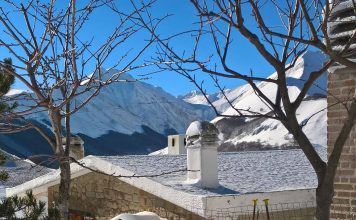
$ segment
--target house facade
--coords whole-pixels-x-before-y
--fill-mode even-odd
[[[354,126],[349,137],[344,146],[337,171],[334,182],[334,190],[335,192],[331,209],[331,217],[334,219],[349,219],[356,218],[356,127]],[[328,84],[329,90],[332,94],[328,95],[328,105],[333,107],[328,108],[328,124],[327,128],[328,136],[328,153],[330,155],[337,137],[340,131],[344,121],[347,114],[346,110],[341,103],[334,105],[337,101],[336,99],[344,100],[348,98],[350,90],[353,95],[356,87],[356,71],[351,69],[339,69],[334,72],[329,74],[329,82]]]
[[[75,163],[71,164],[72,182],[71,187],[70,208],[72,219],[81,217],[87,219],[110,219],[121,213],[130,212],[151,211],[166,219],[227,219],[250,218],[254,215],[262,219],[281,217],[285,219],[313,219],[315,212],[315,191],[317,180],[309,163],[301,150],[280,150],[257,152],[217,153],[218,141],[216,127],[208,122],[194,122],[187,131],[187,154],[175,155],[156,155],[152,156],[144,155],[120,156],[88,156],[80,160],[79,164]],[[22,196],[26,191],[31,189],[36,197],[45,202],[50,206],[57,206],[60,171],[56,170],[12,188],[6,189],[7,196],[16,195]],[[326,150],[319,153],[326,156]]]
[[[327,123],[328,153],[330,154],[348,113],[345,107],[350,104],[350,99],[355,98],[356,80],[356,70],[353,68],[347,68],[339,64],[335,64],[329,71],[328,80],[328,104]],[[354,126],[344,146],[334,182],[334,187],[335,193],[331,210],[331,219],[356,219],[356,127]],[[354,23],[356,18],[354,12],[353,1],[349,0],[343,1],[335,1],[336,5],[333,9],[331,18],[329,22],[329,33],[333,46],[336,51],[341,51],[344,47],[344,45],[350,38],[355,29]],[[355,51],[356,45],[355,40],[345,52],[344,56],[352,60],[356,61]]]

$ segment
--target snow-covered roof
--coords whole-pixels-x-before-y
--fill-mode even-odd
[[[14,156],[7,154],[6,153],[8,160],[7,162],[4,166],[0,166],[0,171],[5,171],[9,173],[9,179],[5,181],[0,181],[0,198],[4,197],[5,195],[5,188],[12,187],[16,186],[36,178],[53,171],[54,170],[38,165],[34,164],[30,161],[26,160],[23,160]]]
[[[227,153],[220,153],[218,156],[218,164],[220,188],[215,190],[203,189],[184,183],[186,176],[186,172],[179,172],[155,177],[151,177],[151,179],[164,185],[169,186],[175,189],[193,194],[206,196],[226,194],[242,194],[260,192],[265,192],[289,190],[316,188],[317,184],[317,178],[309,162],[301,150],[272,150],[270,151],[255,151]],[[186,169],[186,155],[173,155],[169,156],[155,155],[148,156],[142,155],[135,155],[133,156],[101,156],[99,158],[115,165],[131,171],[138,175],[148,175],[173,172]],[[325,159],[326,153],[325,148],[320,148],[319,152]]]
[[[186,155],[169,155],[165,156],[159,155],[105,156],[88,156],[80,161],[92,169],[114,175],[125,175],[131,178],[120,177],[121,180],[182,207],[191,206],[201,210],[207,210],[207,208],[216,208],[217,204],[221,207],[231,207],[238,204],[240,205],[253,198],[273,198],[273,201],[283,203],[301,201],[315,201],[315,189],[317,185],[317,179],[311,166],[301,150],[274,150],[272,151],[260,151],[225,153],[219,153],[218,159],[220,187],[216,189],[203,189],[185,182],[187,173],[174,171],[186,170]],[[46,187],[59,183],[59,170],[7,190],[7,195],[21,194],[29,189],[39,189],[46,190]],[[88,173],[91,171],[75,164],[71,164],[72,178]],[[323,147],[318,150],[322,157],[326,159],[326,151]],[[150,177],[147,176],[166,173],[166,175]],[[147,177],[133,177],[142,175]]]

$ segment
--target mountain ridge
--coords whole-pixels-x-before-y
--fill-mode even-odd
[[[176,98],[162,89],[141,81],[134,82],[134,78],[128,74],[124,74],[118,79],[133,81],[109,85],[103,88],[95,98],[83,108],[72,116],[72,124],[71,129],[73,134],[77,134],[83,138],[86,143],[86,149],[87,153],[103,155],[107,152],[111,154],[145,154],[166,146],[166,135],[185,132],[190,122],[198,119],[203,120],[209,120],[213,118],[214,114],[212,110],[207,106],[190,104]],[[0,134],[0,145],[5,150],[12,154],[23,157],[29,156],[32,153],[50,153],[50,148],[40,136],[31,131],[27,131],[16,134]],[[32,121],[38,124],[48,131],[51,129],[48,117],[47,112],[43,111],[28,116],[27,119]],[[35,150],[31,150],[31,146],[28,146],[29,140],[29,132],[35,138],[33,142],[40,146]],[[24,92],[22,90],[9,91],[12,95]],[[27,100],[23,103],[19,102],[19,106],[29,104]],[[109,74],[116,74],[115,70],[110,70]],[[104,141],[102,137],[106,137],[109,141]],[[79,102],[83,97],[78,98]],[[100,139],[103,144],[99,144]]]
[[[298,147],[293,138],[284,127],[282,124],[275,120],[259,118],[260,119],[216,117],[212,121],[219,129],[221,142],[220,151],[278,149],[286,149]],[[316,80],[314,84],[308,92],[306,97],[297,112],[297,117],[300,123],[304,122],[315,113],[319,112],[310,119],[303,129],[313,144],[317,147],[321,146],[326,147],[326,111],[327,105],[326,98],[327,74],[325,73]],[[228,100],[223,97],[212,102],[216,109],[223,115],[228,115],[233,116],[237,114],[234,108],[241,109],[246,109],[268,115],[271,111],[265,103],[258,97],[250,86],[247,84],[229,90],[225,94]],[[287,82],[290,96],[292,101],[297,97],[305,81],[309,76],[311,72],[319,70],[327,58],[324,54],[318,52],[306,51],[287,72]],[[256,84],[265,95],[271,100],[275,100],[275,96],[277,87],[271,83],[263,82]],[[277,78],[276,73],[272,73],[268,78]],[[190,96],[190,101],[194,100],[194,96]],[[233,106],[228,103],[231,102]],[[199,95],[198,92],[195,96]]]

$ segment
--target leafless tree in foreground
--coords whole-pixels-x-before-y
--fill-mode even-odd
[[[26,105],[22,106],[11,116],[24,119],[26,115],[39,111],[47,111],[52,130],[52,134],[47,133],[36,127],[49,143],[58,161],[61,170],[59,192],[59,202],[58,207],[61,214],[61,219],[68,219],[69,194],[70,186],[70,171],[69,144],[71,134],[70,125],[71,116],[91,101],[100,91],[104,86],[121,81],[119,78],[121,74],[151,65],[147,63],[139,63],[141,57],[154,41],[149,32],[145,36],[149,39],[139,39],[143,42],[136,41],[135,48],[128,48],[128,44],[139,33],[146,30],[136,24],[134,20],[141,11],[149,9],[155,0],[142,2],[139,7],[134,8],[122,2],[116,6],[117,2],[112,0],[60,1],[53,0],[45,1],[26,0],[20,1],[4,0],[0,9],[0,47],[7,49],[14,62],[15,71],[8,71],[8,74],[12,75],[26,86],[31,93],[26,95]],[[97,42],[95,38],[103,34],[98,30],[91,30],[88,22],[94,12],[107,9],[104,13],[110,13],[108,6],[116,8],[118,15],[115,26],[104,42]],[[23,120],[24,123],[13,127],[11,123],[1,131],[6,132],[18,131],[34,127]],[[114,55],[117,63],[108,64],[107,60]],[[111,67],[107,70],[101,69],[103,65]],[[62,143],[62,136],[66,137],[66,143]],[[118,70],[115,74],[111,74],[113,68]],[[4,63],[0,62],[0,67],[4,67]],[[90,41],[90,35],[94,35]]]
[[[181,33],[177,33],[170,37],[164,38],[153,31],[151,27],[143,22],[141,23],[155,35],[155,39],[160,43],[157,60],[164,62],[162,69],[174,71],[186,77],[194,83],[202,92],[208,98],[202,86],[195,78],[195,72],[200,71],[210,74],[219,87],[217,77],[223,77],[235,80],[241,80],[249,84],[262,102],[271,110],[267,113],[263,113],[249,109],[241,109],[237,106],[233,106],[232,100],[227,100],[237,113],[232,117],[271,118],[279,120],[292,135],[310,162],[317,175],[318,185],[316,193],[317,199],[317,219],[322,220],[329,219],[330,207],[334,193],[333,182],[343,147],[355,122],[356,114],[356,100],[355,91],[350,91],[349,99],[340,101],[346,109],[347,116],[332,149],[327,162],[323,161],[302,129],[302,122],[298,121],[296,113],[298,109],[316,80],[329,68],[335,65],[343,65],[349,68],[356,68],[355,56],[356,38],[356,33],[354,25],[338,26],[338,22],[346,21],[346,25],[355,22],[356,7],[352,7],[345,11],[344,15],[336,15],[332,14],[346,1],[337,1],[333,2],[314,0],[306,1],[302,0],[270,1],[248,0],[191,0],[191,6],[195,8],[199,18],[198,29]],[[298,59],[309,47],[323,52],[329,56],[329,60],[323,64],[322,68],[311,73],[309,77],[304,81],[301,90],[296,99],[291,99],[287,84],[287,73],[295,64]],[[242,43],[235,39],[243,36],[256,50],[275,70],[277,74],[277,78],[266,78],[250,73],[244,73],[237,70],[236,60],[231,59],[231,54],[240,52],[236,48]],[[186,34],[190,34],[193,46],[190,51],[179,51],[170,44],[172,38],[184,36]],[[277,87],[274,99],[270,99],[258,86],[260,82],[273,84]],[[208,41],[214,48],[208,56],[204,55],[204,49]],[[335,27],[340,29],[341,35],[332,31]],[[274,23],[274,19],[268,19],[267,17],[279,18],[279,23]]]

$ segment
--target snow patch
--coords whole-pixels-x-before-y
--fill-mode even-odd
[[[153,156],[154,155],[167,155],[168,153],[168,147],[166,147],[162,149],[151,153],[149,155]]]
[[[5,94],[5,96],[10,96],[19,95],[23,93],[27,93],[26,92],[25,90],[17,89],[10,89],[8,93]]]
[[[145,212],[140,212],[135,214],[131,214],[127,213],[121,214],[111,219],[112,220],[166,220],[165,218],[161,218],[156,214],[152,212],[144,211]]]

